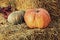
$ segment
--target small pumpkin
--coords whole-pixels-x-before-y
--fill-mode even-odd
[[[36,9],[29,9],[25,12],[24,19],[29,28],[43,28],[47,27],[51,20],[50,16],[48,12],[48,11],[43,8],[40,8]]]
[[[8,20],[9,23],[14,24],[22,23],[24,20],[23,16],[24,16],[25,11],[23,10],[19,11],[17,11],[13,12],[9,15],[7,20]]]

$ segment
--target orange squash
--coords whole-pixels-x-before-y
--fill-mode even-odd
[[[41,8],[37,9],[28,9],[25,14],[24,17],[24,19],[26,23],[29,28],[43,28],[47,27],[51,20],[50,16],[47,10],[43,9],[44,8]]]

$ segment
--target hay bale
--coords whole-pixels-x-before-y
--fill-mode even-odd
[[[45,0],[43,1],[43,0],[39,0],[39,3],[40,5],[37,6],[44,8],[49,11],[50,15],[51,15],[52,20],[50,24],[47,28],[44,29],[37,29],[36,27],[35,29],[29,29],[25,23],[22,24],[14,25],[8,23],[7,21],[6,23],[3,24],[0,24],[0,34],[2,35],[0,36],[2,40],[60,40],[60,0]],[[2,20],[5,20],[1,18]],[[2,23],[5,22],[3,21]],[[4,36],[2,37],[2,36]],[[2,38],[3,38],[3,39]]]
[[[14,1],[16,5],[16,8],[19,10],[25,10],[33,8],[38,8],[39,0],[16,0]]]
[[[0,24],[4,24],[8,21],[4,18],[4,16],[1,12],[0,15]]]
[[[0,0],[0,6],[1,8],[6,7],[9,5],[9,0]]]
[[[0,33],[4,35],[3,39],[6,40],[60,40],[60,28],[52,27],[54,28],[50,28],[40,29],[36,29],[38,28],[32,29],[28,28],[26,24],[24,22],[23,24],[13,25],[9,24],[1,25],[0,29]]]

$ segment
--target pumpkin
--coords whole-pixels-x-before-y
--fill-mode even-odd
[[[24,19],[23,18],[25,11],[21,10],[22,11],[15,11],[11,13],[8,17],[8,19],[7,19],[9,23],[14,24],[22,23]]]
[[[29,28],[43,28],[47,27],[51,20],[50,16],[48,12],[48,11],[43,8],[40,8],[36,9],[28,9],[25,14],[24,17],[24,19],[26,23]]]

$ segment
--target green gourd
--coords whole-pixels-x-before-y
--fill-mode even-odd
[[[24,22],[24,17],[23,17],[25,13],[25,11],[21,10],[22,11],[17,11],[13,12],[9,15],[7,20],[8,20],[9,23],[14,24],[20,24]]]

